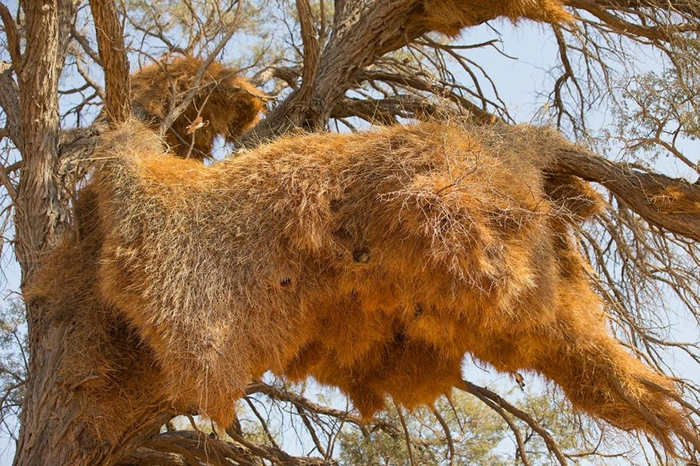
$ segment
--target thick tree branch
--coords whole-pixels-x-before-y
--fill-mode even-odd
[[[6,116],[6,126],[9,133],[9,137],[17,148],[23,148],[22,128],[20,116],[19,91],[17,85],[12,76],[12,67],[7,63],[0,62],[0,104]]]
[[[104,68],[105,84],[105,109],[111,124],[118,124],[127,120],[131,113],[129,66],[124,43],[124,32],[114,3],[110,0],[90,0],[90,5],[95,23],[99,55]]]
[[[675,179],[638,167],[610,161],[589,151],[581,150],[560,150],[552,168],[552,172],[571,174],[600,184],[608,189],[619,199],[648,222],[674,233],[690,238],[700,242],[700,186],[681,180]]]
[[[317,73],[321,47],[315,30],[312,11],[308,0],[297,0],[296,3],[300,23],[302,40],[304,48],[303,66],[302,83],[300,93],[303,99],[311,95],[313,89],[312,87]]]
[[[409,23],[408,19],[419,3],[417,0],[387,0],[375,2],[363,10],[338,21],[337,28],[321,55],[318,70],[310,98],[295,92],[272,112],[242,142],[256,143],[283,133],[295,127],[306,126],[312,129],[320,129],[324,128],[333,110],[352,84],[355,73],[373,62],[376,58],[405,45],[426,31],[415,25]]]
[[[390,1],[375,2],[372,8],[339,40],[332,40],[321,56],[321,61],[314,91],[313,102],[318,108],[318,123],[324,124],[333,108],[350,86],[352,78],[357,71],[372,63],[375,58],[402,47],[426,31],[417,29],[407,22],[409,15],[416,7],[417,2],[413,0],[396,0]]]
[[[22,60],[20,49],[20,39],[16,24],[8,8],[4,4],[0,3],[0,17],[2,20],[4,26],[6,38],[10,55],[14,69],[18,74],[21,70]]]
[[[122,465],[147,464],[182,465],[207,464],[218,466],[230,465],[229,459],[245,465],[253,465],[255,456],[249,450],[238,446],[231,443],[208,437],[199,431],[176,431],[155,435],[145,447],[140,448],[123,460]]]

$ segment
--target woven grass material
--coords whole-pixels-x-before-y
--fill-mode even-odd
[[[570,143],[542,128],[522,127],[491,129],[426,124],[352,135],[329,134],[289,137],[209,167],[164,155],[152,135],[132,124],[113,134],[99,155],[107,161],[94,182],[104,234],[99,277],[101,295],[122,311],[153,351],[164,376],[166,394],[179,406],[197,409],[225,425],[233,418],[233,400],[242,394],[247,383],[267,370],[299,379],[310,376],[344,390],[367,416],[382,408],[387,394],[408,407],[431,402],[460,382],[462,359],[466,352],[502,371],[536,370],[559,385],[576,407],[625,429],[643,429],[665,440],[669,429],[685,429],[684,420],[665,395],[671,384],[627,353],[607,331],[601,303],[586,279],[586,265],[568,232],[568,224],[597,203],[588,185],[543,179],[542,173],[555,151]],[[566,187],[550,198],[543,188],[546,182]]]
[[[80,385],[89,405],[91,389],[100,394],[90,421],[109,438],[111,422],[134,422],[118,418],[126,402],[137,414],[166,400],[181,412],[200,412],[227,426],[233,415],[234,402],[251,380],[270,370],[296,380],[310,376],[343,390],[366,416],[383,407],[387,394],[408,407],[430,403],[461,381],[461,363],[466,353],[502,371],[535,370],[560,386],[576,407],[625,429],[644,429],[668,443],[669,432],[688,432],[681,413],[670,403],[671,383],[636,360],[607,332],[601,302],[588,285],[586,265],[568,231],[570,225],[600,208],[594,190],[574,178],[542,177],[553,152],[570,144],[554,133],[535,127],[491,128],[428,124],[350,135],[326,134],[288,137],[212,166],[168,156],[153,132],[133,122],[110,134],[96,156],[103,164],[75,206],[79,229],[47,260],[34,291],[78,323],[75,359],[64,368],[66,384]]]
[[[67,350],[56,370],[56,377],[64,388],[81,400],[80,423],[94,431],[94,437],[80,438],[81,443],[96,438],[102,441],[99,445],[84,444],[85,448],[107,449],[120,444],[135,426],[148,423],[154,414],[163,412],[171,405],[166,394],[163,379],[152,354],[139,337],[126,317],[103,298],[98,291],[99,258],[104,236],[97,210],[97,197],[92,185],[81,190],[74,206],[74,228],[44,261],[36,279],[25,293],[25,300],[42,299],[53,315],[47,316],[49,322],[71,322],[61,327],[66,330],[61,339],[68,342]]]
[[[263,109],[265,94],[231,69],[217,62],[211,63],[196,86],[196,76],[203,63],[200,59],[188,56],[175,58],[169,62],[161,62],[145,67],[130,77],[134,111],[140,120],[150,122],[152,128],[157,130],[161,122],[166,118],[172,107],[176,106],[190,89],[196,89],[193,101],[173,123],[167,133],[167,142],[175,153],[182,158],[202,159],[210,157],[214,140],[217,135],[222,135],[227,142],[232,142],[258,120],[258,115]]]
[[[457,36],[462,28],[474,26],[499,17],[505,17],[513,21],[525,18],[537,21],[555,24],[571,21],[573,17],[564,9],[562,0],[422,0],[422,10],[413,19],[428,30],[435,31],[451,36]]]

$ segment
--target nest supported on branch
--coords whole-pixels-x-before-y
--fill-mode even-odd
[[[156,130],[174,108],[181,104],[189,95],[192,100],[185,103],[184,110],[172,123],[166,134],[166,142],[179,157],[199,159],[210,157],[215,136],[220,135],[228,142],[232,142],[255,123],[264,106],[265,94],[231,69],[215,61],[204,69],[202,60],[189,56],[148,65],[130,77],[134,112],[136,116]],[[198,72],[202,76],[197,79]]]
[[[643,429],[668,443],[669,432],[688,433],[682,414],[671,402],[674,389],[667,378],[650,370],[627,352],[607,331],[601,302],[589,286],[587,266],[569,232],[569,225],[596,211],[598,200],[590,186],[573,178],[548,178],[543,175],[555,151],[570,144],[554,133],[535,127],[489,128],[434,124],[391,128],[355,135],[324,134],[288,137],[211,166],[166,155],[151,131],[131,122],[110,135],[96,156],[105,161],[83,193],[93,211],[78,216],[98,219],[97,228],[66,240],[74,245],[68,269],[93,274],[99,262],[98,279],[72,280],[70,294],[101,301],[101,307],[124,316],[151,350],[162,379],[155,385],[181,411],[200,411],[226,426],[233,418],[234,400],[242,395],[248,383],[268,370],[297,380],[310,376],[343,390],[366,416],[383,407],[386,395],[409,407],[432,402],[461,382],[461,363],[466,353],[504,372],[535,370],[560,386],[576,407],[624,429]],[[43,296],[67,294],[44,281]],[[99,245],[81,255],[75,243],[88,242]]]
[[[590,186],[572,177],[543,176],[556,151],[571,145],[552,131],[530,127],[472,127],[431,123],[350,135],[324,134],[288,137],[210,166],[166,155],[152,131],[132,122],[109,135],[96,155],[103,162],[78,204],[77,221],[94,227],[79,229],[49,260],[34,294],[61,302],[86,300],[113,320],[125,319],[151,351],[155,364],[147,356],[133,361],[135,373],[157,372],[148,403],[167,398],[178,410],[206,414],[225,426],[233,419],[234,400],[242,395],[248,383],[269,370],[296,380],[310,376],[344,391],[366,416],[383,407],[387,394],[408,407],[429,403],[461,383],[461,364],[466,353],[504,372],[534,370],[560,386],[575,407],[622,428],[646,430],[670,445],[669,434],[691,435],[681,412],[671,403],[676,394],[670,381],[631,356],[607,330],[603,308],[588,282],[588,269],[569,231],[570,225],[597,210],[599,200]],[[129,378],[129,360],[115,353],[120,370],[95,369],[118,387],[117,374]],[[110,330],[91,330],[99,335],[78,352],[109,352],[110,348],[94,348],[96,339],[109,337]],[[104,328],[98,318],[90,317],[91,325]]]

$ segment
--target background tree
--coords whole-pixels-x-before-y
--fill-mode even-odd
[[[133,70],[174,53],[231,61],[271,95],[267,116],[236,145],[248,147],[298,128],[317,130],[350,130],[417,119],[469,116],[482,124],[516,121],[500,90],[474,55],[478,49],[498,51],[498,31],[511,26],[484,16],[466,27],[487,20],[495,39],[470,45],[429,32],[429,26],[414,19],[423,4],[421,0],[333,1],[171,1],[154,5],[136,0],[115,4],[109,1],[40,0],[0,6],[4,35],[4,63],[0,72],[0,105],[3,111],[1,182],[4,190],[2,218],[21,272],[22,288],[29,286],[40,262],[70,225],[72,193],[85,178],[91,152],[106,125],[91,123],[102,105],[111,121],[120,122],[130,113],[127,56]],[[678,377],[687,409],[698,415],[698,381],[687,378],[700,361],[696,329],[684,344],[667,330],[676,321],[697,329],[699,302],[700,187],[694,181],[700,170],[690,142],[697,136],[700,8],[694,0],[566,0],[575,22],[543,26],[542,41],[553,40],[559,50],[550,89],[538,89],[544,97],[538,117],[591,147],[561,154],[553,170],[593,181],[608,195],[610,209],[577,236],[597,271],[596,288],[607,300],[614,329],[631,350],[658,369],[674,373],[673,354],[683,354],[686,367]],[[498,415],[510,432],[460,425],[443,402],[429,413],[387,415],[365,424],[352,412],[314,398],[300,387],[266,379],[251,385],[239,425],[207,432],[193,419],[194,429],[181,429],[170,421],[176,414],[162,399],[138,406],[126,417],[119,442],[107,445],[80,420],[86,405],[78,386],[66,386],[57,370],[69,351],[73,327],[69,309],[57,317],[39,300],[27,300],[26,315],[28,362],[3,365],[3,417],[23,399],[16,464],[224,464],[229,459],[240,464],[321,464],[338,458],[352,463],[365,438],[400,439],[406,447],[395,444],[397,463],[446,462],[478,457],[477,449],[464,454],[463,432],[510,439],[521,462],[534,465],[546,449],[547,460],[563,463],[589,455],[628,455],[627,447],[610,440],[618,434],[585,420],[575,443],[548,417],[538,414],[537,403],[521,406],[466,380],[461,388]],[[288,451],[273,429],[291,425],[312,446],[310,451]],[[601,134],[591,120],[603,111],[614,112],[616,124]],[[671,159],[685,168],[686,179],[660,175]],[[145,351],[133,337],[123,341],[125,356],[140,357]],[[652,443],[645,443],[650,463],[672,461]],[[646,54],[659,62],[659,70],[641,70],[636,60]],[[623,159],[607,160],[594,152],[611,153],[624,146]],[[176,106],[158,131],[165,134],[177,115]],[[686,457],[698,459],[690,445],[680,445]],[[466,409],[464,398],[452,404]]]

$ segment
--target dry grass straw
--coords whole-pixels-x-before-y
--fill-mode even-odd
[[[88,452],[94,450],[97,458],[100,451],[117,447],[139,426],[149,423],[154,415],[167,410],[168,403],[161,375],[151,352],[146,347],[124,316],[100,296],[97,283],[100,252],[104,237],[97,208],[95,191],[89,186],[82,191],[74,205],[76,227],[46,259],[32,287],[25,291],[25,300],[41,299],[51,314],[46,316],[47,321],[67,331],[63,337],[67,350],[56,370],[62,387],[81,401],[80,421],[69,425],[80,435],[77,439]],[[92,435],[82,435],[85,426]]]
[[[185,110],[172,124],[167,134],[167,142],[177,155],[184,158],[204,159],[210,156],[214,139],[218,135],[222,135],[228,143],[233,141],[256,122],[264,104],[264,94],[234,71],[215,61],[206,70],[198,83],[194,80],[202,65],[202,60],[189,56],[174,59],[169,62],[160,62],[146,67],[131,76],[131,85],[134,111],[140,120],[151,122],[152,128],[157,130],[161,122],[166,118],[172,107],[177,106],[189,90],[196,89],[192,103]]]
[[[249,381],[269,369],[298,379],[309,375],[344,390],[366,415],[382,408],[387,394],[409,407],[431,402],[460,381],[462,356],[467,352],[503,371],[534,369],[560,385],[575,406],[625,429],[644,429],[665,440],[669,431],[686,429],[680,413],[645,379],[669,391],[672,385],[628,354],[606,329],[602,306],[586,279],[586,265],[569,234],[567,224],[594,208],[597,198],[587,185],[573,180],[544,180],[542,174],[555,151],[569,144],[554,133],[531,127],[488,129],[426,124],[353,135],[325,134],[286,138],[210,167],[162,155],[150,134],[128,125],[106,142],[101,155],[108,160],[95,183],[105,236],[99,275],[101,293],[122,311],[152,349],[165,376],[166,392],[177,405],[196,408],[226,425],[233,413],[232,400],[241,394]],[[544,183],[560,186],[548,197]]]
[[[387,394],[408,407],[430,403],[460,382],[462,360],[466,352],[502,371],[536,370],[560,386],[576,407],[625,429],[644,429],[670,445],[669,432],[691,435],[679,410],[671,404],[672,384],[627,353],[606,329],[604,312],[586,277],[587,267],[568,231],[569,225],[598,208],[596,193],[575,178],[544,178],[542,174],[556,151],[570,144],[554,133],[535,127],[491,128],[428,124],[350,135],[326,134],[288,137],[211,166],[166,155],[152,132],[132,123],[111,134],[97,155],[106,161],[83,196],[91,207],[84,215],[92,229],[67,239],[64,252],[49,260],[43,276],[56,275],[55,281],[45,280],[39,293],[57,300],[95,328],[81,350],[101,380],[117,374],[152,390],[148,403],[165,395],[179,411],[200,411],[226,426],[232,419],[234,402],[251,380],[270,370],[297,380],[310,376],[343,390],[366,416],[383,407]],[[156,363],[148,370],[147,357],[132,361],[104,335],[123,315],[152,353]],[[112,358],[125,366],[114,372]]]
[[[435,31],[452,36],[456,36],[462,28],[476,25],[500,17],[505,17],[513,21],[523,18],[555,24],[570,21],[573,17],[564,9],[562,0],[423,0],[421,12],[415,15],[415,20],[428,30]]]

